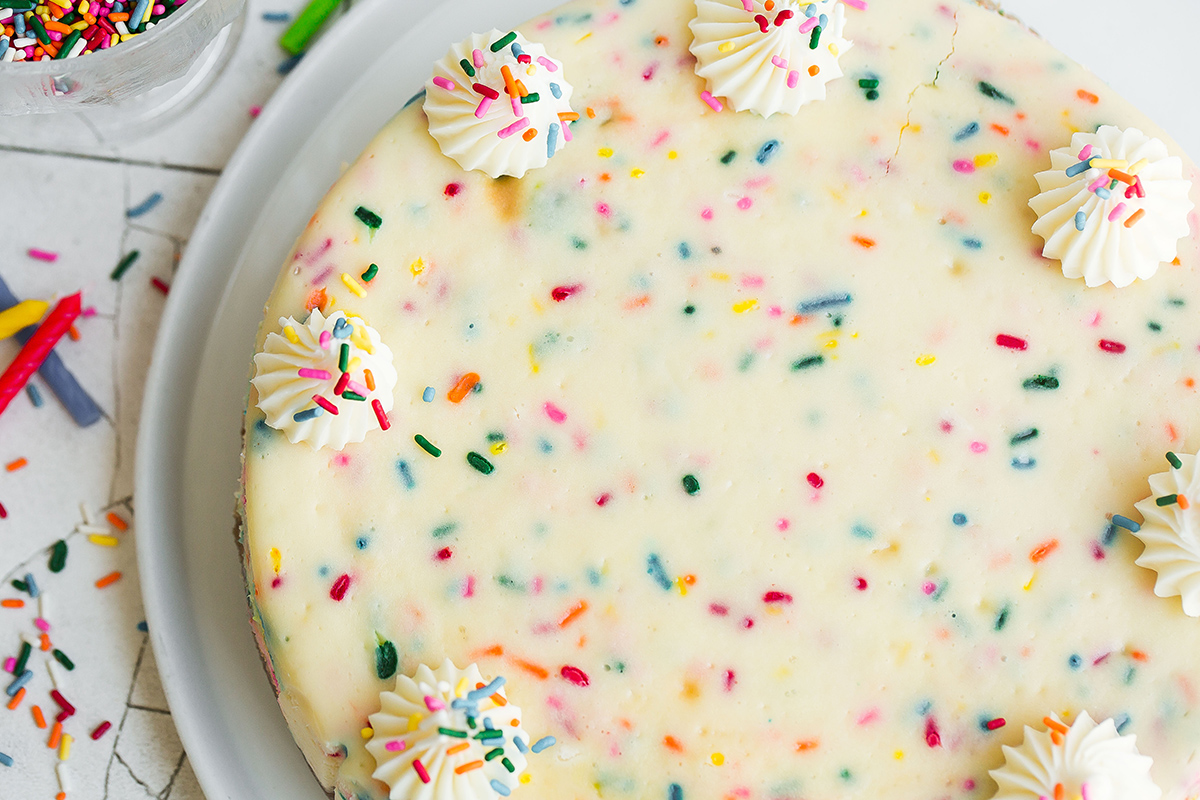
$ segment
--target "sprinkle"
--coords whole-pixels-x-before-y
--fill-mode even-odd
[[[112,727],[110,722],[104,720],[90,735],[92,740],[97,741],[104,736],[105,733]]]
[[[700,98],[711,108],[716,112],[721,113],[724,109],[723,104],[708,91],[706,90],[701,92]]]
[[[647,574],[651,575],[654,580],[663,590],[670,590],[673,584],[667,573],[659,555],[655,554],[651,554],[647,560]]]
[[[126,210],[126,217],[132,219],[140,217],[146,214],[152,210],[162,201],[163,197],[161,193],[156,191],[143,200],[141,203],[134,207]]]
[[[577,667],[566,665],[561,668],[560,674],[564,679],[573,684],[578,686],[585,687],[589,686],[590,682],[588,675],[582,670]]]
[[[49,568],[51,572],[56,573],[60,572],[65,568],[68,552],[68,546],[65,540],[59,540],[51,547],[51,556],[49,562]]]
[[[1103,351],[1116,354],[1124,353],[1127,348],[1123,343],[1109,340],[1100,340],[1099,347]]]
[[[700,484],[697,478],[694,475],[688,474],[681,479],[682,486],[688,495],[696,495],[700,490]]]
[[[1115,514],[1111,517],[1112,524],[1125,529],[1136,534],[1140,530],[1141,526],[1137,523],[1121,515]]]
[[[1124,227],[1131,228],[1139,222],[1144,217],[1146,213],[1145,209],[1138,209],[1124,222]]]
[[[22,673],[15,677],[6,689],[6,694],[11,697],[15,695],[20,690],[32,679],[33,675],[32,670],[27,669]]]
[[[44,402],[41,393],[33,383],[28,383],[25,388],[31,403],[35,408],[40,408]]]
[[[1156,499],[1156,506],[1163,507],[1176,504],[1178,500],[1178,494],[1170,494]]]
[[[512,31],[502,37],[492,44],[490,48],[493,53],[496,53],[503,49],[516,40],[517,36],[516,32]]]
[[[442,76],[436,76],[431,80],[435,85],[447,91],[453,91],[457,88],[454,82]]]
[[[95,582],[95,586],[100,589],[105,588],[121,579],[122,575],[121,571],[115,571],[106,575]]]
[[[40,706],[35,705],[31,707],[31,713],[36,726],[40,729],[47,729],[47,724],[46,719]]]
[[[381,430],[386,431],[391,427],[391,423],[381,403],[380,399],[375,398],[371,400],[371,405],[381,429]]]
[[[14,761],[12,757],[0,751],[0,764],[6,767],[13,767]]]
[[[800,359],[794,362],[791,366],[792,371],[800,371],[809,369],[813,367],[819,366],[824,363],[824,356],[820,355],[812,355]]]
[[[1115,222],[1124,212],[1126,208],[1125,203],[1118,203],[1108,215],[1108,221]]]
[[[530,125],[530,121],[527,117],[523,117],[516,122],[500,130],[497,135],[502,139],[506,139]]]
[[[815,50],[819,45],[820,38],[822,31],[822,29],[819,25],[813,29],[810,37],[809,46],[809,50]]]
[[[1059,543],[1057,539],[1052,539],[1035,548],[1030,554],[1030,561],[1034,563],[1039,563],[1051,554],[1059,547]]]
[[[755,160],[761,165],[767,164],[774,156],[780,147],[780,140],[772,139],[762,145],[755,156]]]
[[[375,230],[379,228],[382,224],[382,218],[374,212],[362,206],[358,206],[353,214],[357,218],[370,229]]]
[[[546,749],[555,745],[557,740],[552,736],[545,736],[534,743],[531,747],[531,751],[536,754],[541,752]]]
[[[74,671],[75,665],[71,659],[64,653],[60,650],[54,649],[52,653],[53,657],[69,671]]]
[[[436,395],[435,389],[431,386],[427,386],[423,392],[422,398],[424,402],[428,403],[433,402]]]
[[[442,453],[441,449],[432,444],[427,438],[420,434],[414,435],[414,441],[424,450],[435,458],[439,457]]]
[[[1060,384],[1057,378],[1053,376],[1038,375],[1025,380],[1021,387],[1026,390],[1055,390],[1059,388]]]
[[[1181,469],[1183,465],[1182,462],[1174,452],[1167,452],[1165,456],[1172,468],[1177,469]]]
[[[1003,717],[998,717],[985,722],[985,728],[990,731],[993,731],[1003,727],[1006,725],[1006,721]]]
[[[27,459],[22,457],[8,463],[4,466],[7,472],[15,472],[25,467],[28,463]]]
[[[469,465],[484,475],[490,475],[494,470],[494,466],[483,456],[471,450],[467,455],[466,459]]]
[[[299,377],[323,381],[331,380],[332,376],[328,371],[308,368],[299,368],[298,373]]]
[[[58,259],[59,255],[57,252],[48,251],[35,248],[31,248],[26,252],[30,257],[39,260],[52,263]]]
[[[334,582],[330,590],[329,596],[335,601],[339,602],[343,600],[350,586],[351,580],[349,574],[342,574]]]
[[[1091,161],[1080,161],[1080,162],[1066,169],[1066,176],[1070,178],[1076,177],[1091,168]]]
[[[325,411],[335,416],[339,414],[337,407],[330,401],[319,395],[313,395],[312,400]]]
[[[461,377],[452,389],[448,392],[447,397],[452,403],[460,403],[478,384],[480,380],[480,376],[476,373],[472,372],[468,372]]]
[[[496,779],[491,779],[489,784],[494,791],[498,794],[506,797],[510,795],[511,791],[508,786]]]
[[[971,122],[957,132],[954,136],[954,141],[963,141],[977,134],[980,129],[978,122]],[[860,81],[860,86],[862,86],[862,81]],[[866,88],[875,88],[873,87],[863,87]]]
[[[19,707],[26,694],[26,688],[20,688],[8,703],[6,707],[10,710],[14,710]]]
[[[790,90],[796,88],[799,82],[799,72],[796,70],[792,70],[788,72],[787,81],[787,86]]]
[[[119,532],[124,532],[128,530],[128,523],[114,512],[108,512],[105,517],[109,524]]]
[[[400,752],[404,750],[408,744],[403,740],[393,740],[386,743],[385,750],[389,752]]]
[[[485,765],[482,760],[475,760],[477,761],[468,762],[459,766],[454,769],[455,774],[461,774],[481,768]]]
[[[349,273],[342,273],[341,278],[342,283],[354,294],[360,298],[366,297],[365,289]]]
[[[312,420],[321,416],[325,413],[324,409],[320,407],[317,407],[303,410],[294,414],[293,419],[295,422],[300,423]]]
[[[567,626],[576,620],[587,611],[589,607],[586,601],[581,599],[568,610],[558,622],[559,627],[562,628]]]
[[[430,777],[426,769],[419,759],[414,759],[413,763],[413,767],[421,781],[426,784],[430,784]]]
[[[1022,351],[1026,350],[1028,345],[1026,340],[1013,336],[1005,334],[998,334],[995,341],[997,345],[1004,348]]]
[[[980,81],[977,86],[979,91],[983,94],[988,97],[1011,105],[1015,105],[1015,101],[988,82]]]
[[[1078,231],[1082,231],[1086,228],[1087,216],[1085,212],[1081,210],[1082,211],[1077,212],[1074,218],[1074,225]]]

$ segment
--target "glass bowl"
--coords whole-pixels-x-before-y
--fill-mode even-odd
[[[108,118],[160,116],[166,108],[180,105],[180,100],[206,86],[227,59],[237,37],[238,27],[232,24],[240,16],[245,0],[191,0],[149,31],[110,48],[71,59],[0,63],[0,117],[71,111]]]

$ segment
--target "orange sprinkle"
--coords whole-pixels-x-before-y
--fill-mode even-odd
[[[1179,437],[1177,429],[1175,428],[1173,424],[1168,423],[1166,426],[1166,430],[1170,441],[1173,442],[1177,441]]]
[[[683,747],[679,741],[674,737],[670,735],[666,735],[663,739],[663,745],[669,749],[676,752],[683,752]]]
[[[456,774],[463,774],[470,771],[481,768],[483,765],[483,760],[476,760],[459,766],[454,769]]]
[[[56,721],[52,727],[50,736],[47,745],[48,749],[57,749],[61,739],[62,733],[62,723]]]
[[[65,792],[60,791],[55,797],[55,800],[66,800],[67,796]]]
[[[470,747],[470,742],[463,742],[459,744],[447,749],[447,755],[453,755],[463,751]]]
[[[96,581],[95,586],[100,589],[105,588],[121,579],[122,575],[121,571],[114,571]]]
[[[603,173],[599,176],[599,180],[606,183],[611,181],[612,178],[610,173]]]
[[[1057,731],[1051,731],[1051,739],[1053,744],[1058,745],[1062,745],[1064,740],[1063,735]]]
[[[9,608],[23,608],[25,605],[24,601],[19,599],[5,599],[0,602],[0,607]]]
[[[528,128],[522,136],[523,140],[527,142],[532,141],[536,137],[538,132],[536,128]]]
[[[495,693],[488,698],[497,706],[500,707],[507,705],[507,700],[502,696],[499,693]]]
[[[1128,653],[1131,659],[1141,662],[1147,662],[1149,659],[1148,655],[1144,652],[1139,650],[1132,650]]]
[[[1145,215],[1145,209],[1139,209],[1124,222],[1124,227],[1130,228],[1137,224]]]
[[[15,710],[24,698],[26,694],[25,688],[20,688],[6,705],[9,710]]]
[[[764,4],[765,10],[769,12],[773,10],[775,5],[774,0],[767,0]]]
[[[460,403],[466,396],[480,381],[480,376],[473,372],[468,372],[461,377],[452,389],[448,392],[447,397],[453,403]]]
[[[127,21],[129,17],[129,13],[125,12],[119,12],[115,14],[110,13],[106,18],[113,22],[120,21]]]
[[[1030,560],[1034,563],[1039,563],[1058,548],[1059,544],[1058,539],[1052,539],[1047,542],[1035,548],[1030,554]]]
[[[327,302],[327,297],[324,287],[314,290],[310,292],[305,304],[306,310],[311,311],[316,308],[324,309]],[[110,15],[109,19],[112,19],[112,15]]]
[[[813,65],[808,68],[808,74],[811,76],[816,76],[820,72],[820,68],[816,65]]]
[[[593,119],[596,117],[596,113],[592,107],[586,107],[586,113],[589,119]]]
[[[50,20],[43,23],[44,27],[49,31],[55,31],[61,33],[68,34],[73,31],[69,26],[55,20]]]
[[[503,65],[501,70],[507,93],[511,98],[515,98],[519,96],[515,81],[510,68],[508,65]]]
[[[1181,510],[1187,510],[1190,506],[1190,504],[1186,497],[1182,495],[1177,495],[1177,503]],[[1189,386],[1195,383],[1190,381]]]
[[[623,303],[624,310],[632,310],[645,307],[650,304],[651,299],[650,295],[641,295],[639,296],[628,300]]]
[[[660,35],[655,38],[655,44],[661,47],[669,45],[669,37],[662,35]]]
[[[1099,96],[1080,88],[1077,92],[1078,98],[1086,101],[1091,104],[1098,104],[1099,100]]]
[[[558,115],[560,121],[575,121],[579,119],[580,115],[576,112],[560,112]]]
[[[865,249],[870,249],[876,246],[876,241],[870,238],[858,235],[852,237],[854,242]]]
[[[1065,725],[1048,716],[1043,718],[1043,724],[1050,730],[1063,734],[1068,733],[1069,728]]]
[[[577,619],[590,608],[586,601],[581,599],[569,609],[565,615],[558,622],[559,627],[565,627]]]
[[[81,339],[81,335],[75,325],[71,325],[68,330],[68,334],[69,338],[73,341],[78,341]]]
[[[512,656],[511,660],[515,665],[523,669],[542,680],[548,679],[550,673],[542,667],[535,664]]]
[[[686,585],[690,586],[695,585],[696,581],[696,577],[691,574],[683,576],[683,580]]]
[[[528,90],[520,79],[515,80],[515,85],[518,91],[519,95],[523,98],[528,96]]]
[[[797,752],[804,752],[816,749],[819,745],[819,741],[815,739],[810,740],[802,740],[797,742],[795,747]]]
[[[13,472],[20,470],[28,464],[28,460],[22,457],[6,464],[6,471]]]
[[[364,369],[364,377],[366,385],[369,391],[374,391],[376,387],[374,376],[370,369]]]
[[[45,729],[47,725],[45,718],[39,705],[33,705],[31,708],[31,712],[36,726],[40,729]]]
[[[1126,173],[1111,167],[1108,173],[1109,177],[1110,177],[1128,185],[1132,185],[1135,181],[1133,177]]]
[[[44,652],[49,652],[52,648],[52,644],[49,635],[43,632],[40,636],[40,649]]]
[[[1010,129],[994,122],[991,126],[992,130],[1004,136],[1008,136],[1010,133]]]
[[[504,651],[503,646],[498,643],[487,648],[476,651],[472,658],[476,658],[487,656],[499,657],[504,655]]]
[[[1063,800],[1065,791],[1062,783],[1057,783],[1054,788],[1054,800]]]
[[[106,519],[112,527],[119,531],[123,532],[128,529],[128,523],[114,512],[110,512],[106,515]]]

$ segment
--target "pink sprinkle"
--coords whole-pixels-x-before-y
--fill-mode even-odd
[[[973,441],[970,445],[970,450],[974,453],[981,454],[987,452],[988,448],[986,444],[982,442],[978,441]]]
[[[1105,186],[1110,182],[1107,173],[1096,179],[1093,183],[1089,185],[1088,190],[1093,193]]]
[[[1001,347],[1022,351],[1027,350],[1027,341],[1021,338],[1005,334],[998,334],[995,340],[997,345]]]
[[[598,202],[595,207],[597,213],[606,218],[611,217],[611,207],[606,203],[602,202]]]
[[[332,338],[331,332],[327,331],[322,331],[319,337],[319,343],[322,349],[328,349],[330,343]]]
[[[648,81],[652,80],[656,71],[658,66],[657,61],[646,68],[642,75],[644,81]]]
[[[474,115],[481,120],[488,112],[493,102],[492,98],[486,97],[485,95],[477,107]]]
[[[771,60],[773,65],[778,68],[786,70],[788,68],[788,64],[787,60],[777,55],[774,55]]]
[[[1120,354],[1125,352],[1127,348],[1123,343],[1109,340],[1100,340],[1099,345],[1100,349],[1106,352],[1117,354]]]
[[[523,106],[518,97],[514,97],[510,98],[511,105],[514,116],[521,118],[525,116]]]
[[[262,105],[255,105],[250,107],[249,112],[250,116],[254,119],[258,118],[262,111]]]
[[[372,408],[382,431],[386,431],[391,427],[391,423],[383,407],[381,402],[378,398],[374,398],[371,402]]]
[[[330,380],[332,376],[328,371],[308,368],[302,368],[298,370],[299,377],[324,381],[326,380]]]
[[[724,676],[724,688],[726,692],[731,692],[736,682],[736,676],[734,670],[726,670]]]
[[[782,316],[783,312],[782,306],[774,305],[770,306],[768,312],[771,317],[778,317]]]
[[[1099,542],[1092,542],[1092,554],[1095,561],[1105,560],[1106,554]]]
[[[868,583],[866,579],[860,576],[854,578],[854,583],[855,589],[859,591],[865,591],[868,587]]]
[[[1108,216],[1108,221],[1115,222],[1124,212],[1126,208],[1126,203],[1118,203],[1118,205],[1112,210]]]
[[[567,418],[567,414],[563,411],[552,402],[546,402],[543,407],[544,411],[550,420],[557,424],[562,424]]]
[[[927,745],[931,748],[941,747],[941,739],[935,719],[931,716],[927,718],[925,729],[925,737]]]
[[[879,717],[879,710],[876,708],[872,708],[860,715],[856,721],[859,726],[864,726],[876,721]]]
[[[480,49],[474,49],[472,54],[474,66],[477,68],[482,68],[486,66],[486,61],[484,55]]]
[[[566,665],[561,668],[560,673],[564,679],[578,686],[585,687],[589,685],[590,681],[588,675],[582,670],[573,666]]]
[[[558,67],[549,59],[543,56],[539,56],[537,59],[538,63],[552,73],[557,71]]]
[[[370,392],[365,385],[353,380],[348,380],[345,388],[361,396],[368,396]]]
[[[963,788],[967,791],[973,791],[976,787],[976,781],[972,778],[966,778],[963,783]]]
[[[432,712],[436,712],[445,709],[445,703],[441,700],[432,696],[425,696],[424,699],[425,704],[428,710]]]
[[[709,221],[713,219],[714,213],[712,208],[706,208],[701,211],[701,216],[704,220]]]
[[[424,766],[419,759],[414,759],[413,763],[413,767],[422,782],[426,784],[430,783],[430,777]]]
[[[743,628],[748,630],[753,628],[755,623],[753,617],[746,617],[742,619],[741,625]]]
[[[810,472],[807,476],[807,481],[810,486],[815,489],[818,489],[822,487],[824,482],[820,475],[814,472]]]
[[[95,316],[97,312],[94,306],[88,306],[82,310],[80,315],[85,318],[89,318]]]
[[[868,6],[866,0],[842,0],[845,4],[859,10],[866,11]]]
[[[330,591],[330,597],[334,600],[340,602],[345,596],[350,585],[351,580],[349,574],[341,574],[335,581]]]
[[[14,673],[16,665],[16,657],[8,657],[4,662],[4,671],[10,674]]]
[[[573,138],[571,131],[571,121],[563,121],[561,129],[565,142],[571,142]]]
[[[437,76],[433,78],[433,83],[437,86],[447,91],[455,91],[456,85],[453,81],[441,76]]]
[[[786,518],[779,518],[775,524],[776,528],[781,532],[786,532],[790,527],[790,521]]]
[[[800,33],[808,33],[819,24],[819,18],[814,16],[807,19],[799,26]]]
[[[700,98],[711,108],[720,114],[724,109],[723,104],[712,95],[709,91],[706,90],[701,92]]]
[[[557,302],[561,302],[582,290],[583,286],[580,284],[574,284],[570,285],[565,285],[554,288],[551,293],[552,299]]]
[[[935,583],[931,581],[925,581],[922,586],[922,590],[925,595],[930,596],[936,591],[937,587]]]
[[[769,604],[776,603],[789,604],[793,602],[793,596],[787,593],[776,591],[767,591],[763,597],[763,602]]]
[[[718,603],[711,603],[709,606],[710,613],[716,616],[727,616],[729,612],[729,609],[726,605]]]
[[[526,116],[522,118],[498,132],[498,138],[505,139],[520,131],[529,125],[530,121]]]
[[[970,174],[976,171],[976,168],[973,161],[966,159],[960,159],[953,162],[953,168],[958,172],[964,174]]]
[[[464,586],[463,597],[468,598],[473,597],[475,586],[475,579],[473,575],[469,575]]]
[[[332,403],[320,395],[314,395],[313,398],[314,402],[321,407],[327,412],[335,416],[339,413],[337,407]]]
[[[402,752],[406,747],[406,742],[403,740],[393,740],[385,743],[385,750],[389,752]]]
[[[787,85],[789,89],[794,89],[798,85],[799,79],[799,72],[795,70],[791,70],[788,74],[787,79]]]
[[[1133,186],[1136,196],[1140,199],[1144,199],[1146,195],[1144,189],[1141,179],[1139,174],[1135,179]]]
[[[746,12],[753,12],[752,0],[742,0],[743,7]]]
[[[280,576],[276,576],[272,581],[271,586],[274,589],[278,589],[282,584],[282,579]]]
[[[50,624],[44,619],[39,617],[34,620],[35,626],[41,631],[45,633],[49,632],[51,628]]]
[[[1094,149],[1093,145],[1089,144],[1084,147],[1078,154],[1078,160],[1082,162],[1089,159]]]
[[[737,203],[737,207],[742,210],[747,210],[751,208],[753,204],[753,200],[748,197],[742,197]]]

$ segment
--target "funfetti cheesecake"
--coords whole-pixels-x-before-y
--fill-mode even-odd
[[[511,30],[476,31],[431,65],[424,98],[398,113],[322,201],[280,272],[257,339],[246,419],[241,539],[255,630],[286,720],[322,786],[344,800],[464,800],[940,798],[1184,799],[1200,793],[1200,516],[1199,443],[1200,289],[1196,167],[1153,122],[1019,23],[980,5],[954,0],[581,0]]]

